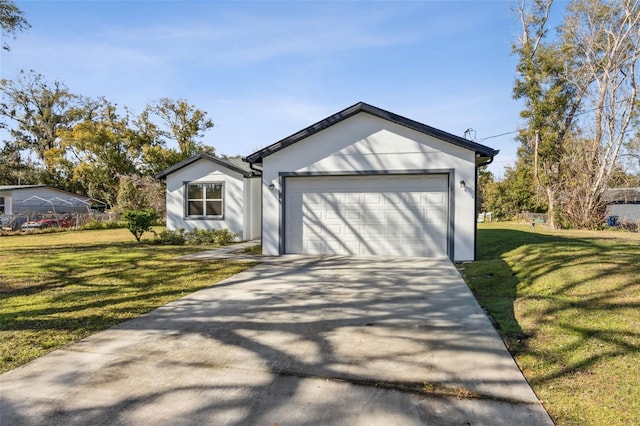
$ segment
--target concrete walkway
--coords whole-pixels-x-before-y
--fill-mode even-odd
[[[99,333],[0,376],[0,424],[95,425],[144,425],[205,424],[226,425],[553,425],[551,421],[451,262],[446,259],[326,257],[327,258],[283,257],[277,262],[265,263],[117,327]]]

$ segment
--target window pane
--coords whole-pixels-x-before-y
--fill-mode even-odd
[[[210,216],[214,215],[215,216],[222,216],[222,201],[207,201],[206,203],[207,215]]]
[[[209,184],[208,186],[207,184],[206,198],[209,199],[222,199],[222,185],[220,184]]]
[[[202,199],[203,195],[202,184],[189,184],[188,187],[188,198],[191,199]]]
[[[202,201],[189,201],[188,204],[188,215],[191,216],[199,216],[204,214]]]

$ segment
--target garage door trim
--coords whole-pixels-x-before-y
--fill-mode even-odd
[[[281,204],[281,209],[279,217],[279,253],[284,255],[285,251],[286,231],[285,220],[286,210],[287,178],[304,177],[338,177],[343,176],[347,177],[360,176],[382,176],[387,175],[392,176],[415,175],[446,175],[448,179],[448,213],[447,236],[447,254],[450,259],[453,259],[454,250],[455,216],[455,192],[454,181],[455,183],[454,169],[413,169],[409,170],[372,170],[342,171],[338,172],[322,171],[300,172],[280,172],[279,176],[282,192],[280,195]]]

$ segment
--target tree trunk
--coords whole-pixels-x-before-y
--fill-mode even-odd
[[[556,194],[554,189],[549,186],[546,186],[547,199],[548,207],[548,226],[552,229],[556,229],[555,216],[555,200]]]

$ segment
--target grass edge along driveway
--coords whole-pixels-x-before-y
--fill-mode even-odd
[[[188,261],[177,259],[181,255],[203,249],[203,247],[165,246],[146,243],[137,244],[127,230],[99,230],[25,236],[0,237],[0,372],[7,371],[45,354],[89,335],[145,313],[188,294],[211,285],[249,268],[254,264],[209,260]]]
[[[557,425],[626,425],[637,423],[640,410],[640,382],[637,375],[640,362],[640,235],[620,232],[586,231],[554,231],[539,227],[499,223],[479,225],[478,234],[478,261],[462,265],[461,272],[481,305],[489,312],[520,368]]]

